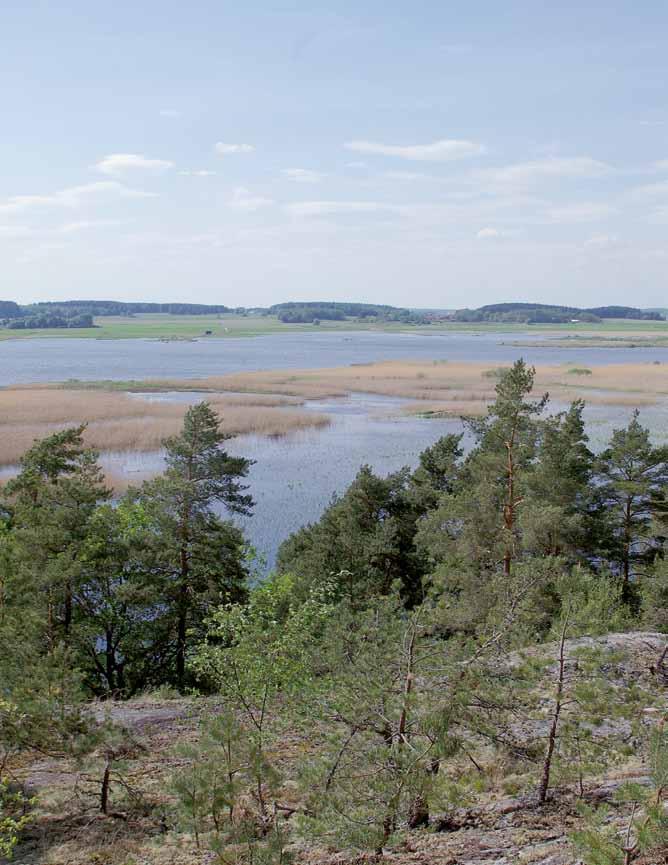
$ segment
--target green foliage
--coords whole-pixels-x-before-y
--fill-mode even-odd
[[[74,595],[81,578],[81,553],[92,516],[98,503],[108,498],[109,492],[104,486],[96,452],[84,447],[82,437],[84,426],[62,431],[37,442],[21,459],[19,475],[7,485],[13,540],[12,569],[24,589],[34,592],[31,604],[35,622],[48,646],[53,649],[60,641],[69,641],[74,625]],[[21,604],[18,594],[14,599]]]
[[[151,687],[195,687],[216,693],[216,713],[204,720],[196,740],[178,747],[179,769],[172,780],[178,823],[220,863],[285,864],[297,833],[335,847],[384,852],[408,830],[429,825],[434,814],[467,805],[495,784],[495,772],[504,771],[506,792],[537,791],[540,803],[557,787],[585,796],[589,779],[622,758],[643,726],[638,719],[653,697],[626,675],[616,653],[602,650],[595,637],[634,627],[639,600],[645,623],[668,632],[668,585],[664,551],[668,450],[654,447],[636,415],[596,459],[589,449],[580,400],[561,413],[546,416],[547,397],[533,398],[534,371],[521,361],[496,375],[496,398],[484,419],[468,421],[470,449],[465,457],[462,436],[447,435],[422,452],[415,472],[405,468],[382,479],[366,466],[317,521],[283,543],[277,573],[250,589],[251,555],[240,530],[220,513],[249,515],[252,503],[244,482],[250,462],[227,453],[218,417],[206,402],[188,409],[181,434],[165,441],[166,470],[111,504],[95,454],[82,445],[83,426],[57,433],[31,447],[0,505],[0,766],[29,748],[86,761],[104,814],[111,790],[129,789],[121,777],[129,746],[122,734],[84,712],[84,696],[124,697]],[[591,812],[576,841],[589,865],[624,863],[666,841],[662,791],[668,785],[665,735],[658,726],[645,747],[654,775],[652,791],[625,786],[610,824],[602,811]],[[22,826],[21,802],[1,789],[0,852],[10,851]],[[618,815],[630,820],[621,835]]]
[[[251,462],[242,458],[229,456],[222,446],[229,437],[220,431],[218,417],[208,403],[204,402],[190,408],[186,414],[182,434],[165,441],[167,467],[163,475],[144,483],[139,490],[129,492],[127,500],[140,513],[144,528],[139,559],[143,590],[154,596],[150,640],[153,668],[159,670],[160,681],[171,681],[182,689],[185,685],[188,649],[193,636],[203,638],[204,621],[213,609],[222,603],[239,601],[245,597],[247,577],[246,550],[243,533],[230,522],[222,520],[213,508],[220,503],[233,513],[248,514],[253,502],[240,481],[247,473]]]
[[[294,595],[294,578],[288,574],[269,578],[266,583],[254,590],[246,604],[232,604],[221,607],[214,612],[209,622],[206,642],[200,645],[191,662],[191,667],[198,680],[214,688],[236,706],[242,706],[252,723],[279,693],[290,694],[309,681],[313,671],[313,662],[323,630],[337,609],[332,602],[334,582],[312,587],[306,600],[300,603]]]
[[[643,622],[647,628],[668,634],[668,562],[663,555],[656,560],[640,587],[642,615]]]
[[[277,315],[280,321],[287,323],[308,323],[319,324],[320,320],[344,320],[348,317],[353,317],[363,321],[384,322],[398,322],[416,324],[429,324],[428,316],[388,305],[355,303],[329,302],[289,302],[275,305],[269,308],[268,313]]]
[[[654,559],[658,550],[654,520],[656,516],[665,512],[665,488],[668,481],[668,446],[655,447],[650,443],[649,431],[641,426],[637,410],[626,429],[614,430],[610,443],[599,457],[597,464],[599,483],[596,491],[600,509],[603,511],[608,531],[608,557],[622,576],[627,600],[637,606],[637,596],[632,579],[642,577]]]
[[[378,594],[387,594],[396,580],[401,582],[402,592],[408,604],[415,603],[422,595],[422,579],[424,564],[413,543],[417,522],[424,512],[424,506],[412,485],[410,473],[406,468],[383,479],[375,475],[368,466],[364,466],[343,496],[331,504],[318,523],[300,529],[280,547],[278,558],[278,570],[295,573],[299,580],[299,591],[306,592],[311,584],[328,575],[344,575],[338,586],[341,594],[347,594],[358,603]],[[424,470],[424,494],[429,496],[430,475]]]
[[[34,805],[36,800],[25,796],[22,792],[11,790],[5,782],[0,782],[0,858],[11,859],[15,849],[20,839],[21,833],[30,818],[28,812]]]
[[[560,324],[569,323],[575,320],[580,321],[598,322],[608,318],[648,320],[661,320],[662,316],[657,312],[622,306],[609,306],[587,309],[565,306],[546,304],[521,302],[487,304],[477,309],[468,309],[458,310],[453,317],[455,321],[499,322],[533,324],[545,323]]]
[[[204,840],[222,865],[232,862],[247,865],[282,865],[292,860],[286,850],[287,836],[283,818],[275,806],[275,798],[280,787],[280,776],[268,761],[265,752],[258,747],[255,736],[236,721],[233,715],[226,712],[203,722],[199,739],[195,744],[181,746],[176,750],[184,764],[173,778],[172,785],[177,797],[179,819],[182,826],[193,833],[198,848]]]
[[[302,765],[302,785],[308,793],[306,812],[301,821],[301,832],[337,846],[383,851],[407,829],[428,825],[433,810],[449,810],[470,802],[480,776],[462,772],[457,760],[486,742],[498,742],[520,754],[524,746],[513,735],[509,706],[517,705],[517,693],[524,688],[523,671],[509,669],[499,661],[507,647],[506,637],[522,599],[516,596],[498,630],[491,628],[474,640],[444,639],[441,635],[443,612],[427,601],[406,614],[397,595],[375,600],[372,606],[360,610],[344,600],[326,629],[318,651],[319,673],[316,696],[304,702],[304,712],[315,722],[318,744]]]
[[[12,644],[19,650],[13,653],[4,633],[0,641],[0,666],[3,676],[3,695],[0,699],[0,764],[3,774],[11,772],[12,761],[24,752],[37,749],[44,754],[75,757],[95,747],[97,743],[95,724],[86,712],[84,702],[85,696],[77,669],[72,668],[72,655],[61,645],[48,654],[39,653],[28,639],[24,644],[18,639]]]
[[[651,784],[650,788],[634,783],[628,783],[619,788],[615,797],[615,805],[624,815],[623,824],[610,818],[616,816],[612,809],[604,808],[595,809],[587,808],[581,809],[586,825],[573,833],[572,840],[577,853],[583,858],[585,865],[628,865],[642,855],[665,850],[668,843],[668,815],[665,808],[664,795],[668,785],[668,734],[662,721],[649,732],[646,744]]]
[[[53,659],[67,657],[74,683],[82,678],[91,693],[124,696],[151,685],[174,682],[183,687],[189,632],[203,637],[205,617],[220,604],[244,599],[249,566],[247,546],[239,528],[219,517],[213,507],[222,504],[235,513],[248,513],[252,502],[240,481],[250,464],[242,458],[230,457],[221,446],[228,437],[220,433],[218,417],[205,402],[187,411],[182,434],[166,441],[166,473],[111,505],[95,452],[83,445],[84,426],[68,429],[39,441],[22,457],[19,475],[6,486],[0,524],[0,663],[4,663],[4,678],[11,681],[12,669],[39,667],[49,670]]]
[[[569,606],[568,631],[570,636],[597,636],[612,632],[621,632],[631,629],[634,619],[625,601],[623,584],[620,579],[609,575],[595,573],[579,565],[570,570],[560,573],[554,585],[554,594],[561,614]],[[557,639],[561,623],[561,615],[554,618],[549,638]]]

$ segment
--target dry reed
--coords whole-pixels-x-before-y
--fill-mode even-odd
[[[321,369],[257,371],[197,379],[175,380],[155,380],[143,383],[148,390],[200,390],[222,416],[222,429],[231,434],[283,435],[296,430],[322,426],[330,422],[325,415],[295,409],[306,400],[346,396],[352,392],[364,392],[420,402],[404,408],[411,413],[438,413],[452,415],[482,414],[494,395],[494,385],[500,371],[485,363],[422,361],[391,361]],[[102,382],[17,387],[0,390],[0,464],[13,464],[35,439],[67,424],[89,422],[85,441],[101,450],[156,450],[165,437],[178,432],[186,406],[181,403],[141,399],[109,387],[123,387]],[[626,406],[645,406],[663,402],[668,394],[668,364],[616,364],[592,367],[590,375],[577,375],[566,366],[540,366],[536,375],[536,392],[548,391],[557,403],[581,397],[590,403]],[[142,382],[127,383],[127,391],[141,391]]]
[[[159,449],[164,438],[176,434],[180,429],[187,404],[157,400],[136,399],[126,394],[100,391],[9,389],[0,391],[0,465],[13,465],[35,440],[70,425],[87,423],[84,439],[87,444],[101,451],[149,451]],[[302,400],[286,402],[280,397],[254,397],[212,394],[208,399],[221,418],[221,430],[232,435],[250,433],[260,435],[279,436],[303,429],[321,427],[330,422],[326,415],[294,409]]]
[[[494,386],[498,371],[487,364],[475,363],[424,361],[389,361],[337,368],[239,373],[215,379],[218,387],[238,391],[287,394],[308,399],[345,395],[351,392],[365,392],[401,398],[437,401],[490,400],[494,398]],[[651,404],[668,394],[668,365],[646,364],[617,364],[593,367],[590,376],[576,376],[569,372],[569,368],[560,366],[541,366],[537,368],[536,391],[549,390],[554,399],[561,401],[579,396],[605,404]],[[204,379],[208,383],[215,380]]]

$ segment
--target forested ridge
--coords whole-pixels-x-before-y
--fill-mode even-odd
[[[143,313],[178,315],[216,315],[232,311],[228,306],[220,305],[171,302],[165,303],[141,302],[127,302],[103,300],[68,300],[64,301],[45,301],[24,305],[20,305],[13,301],[0,301],[0,324],[11,329],[78,328],[89,328],[94,326],[94,316],[130,316]]]
[[[381,478],[366,466],[316,522],[299,530],[282,544],[275,574],[258,581],[254,555],[232,517],[253,512],[245,478],[251,463],[227,453],[217,414],[205,401],[188,410],[181,433],[165,441],[165,471],[112,501],[95,453],[82,444],[83,426],[63,430],[35,443],[2,491],[0,537],[0,856],[38,849],[39,861],[262,863],[365,861],[361,858],[454,863],[509,861],[619,865],[667,861],[668,730],[664,728],[668,679],[668,446],[654,445],[637,412],[596,455],[589,446],[581,400],[555,414],[546,395],[533,394],[534,371],[520,360],[499,374],[495,400],[483,419],[467,420],[464,434],[444,436],[421,454],[418,465]],[[122,718],[154,689],[184,700],[195,721],[160,751],[159,764],[146,771],[148,744]],[[37,759],[73,780],[56,827],[52,801],[31,780],[30,767]],[[95,858],[59,858],[68,819],[81,850],[88,836],[124,838],[117,851],[96,846]],[[515,847],[476,857],[482,831],[506,832],[518,826]],[[465,836],[456,855],[437,846]],[[547,838],[544,826],[561,826]]]
[[[621,319],[662,321],[665,317],[657,310],[644,310],[629,306],[609,305],[592,308],[584,308],[562,305],[522,302],[508,302],[487,305],[474,309],[464,309],[456,311],[453,316],[455,321],[468,322],[501,322],[530,324],[584,322],[596,323],[606,319]]]
[[[359,321],[376,323],[385,322],[396,322],[408,324],[429,324],[429,317],[418,311],[413,311],[384,304],[317,301],[313,302],[289,302],[273,305],[265,313],[276,315],[283,323],[318,323],[322,320],[341,321],[348,319],[355,319]]]

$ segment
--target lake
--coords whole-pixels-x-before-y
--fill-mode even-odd
[[[17,383],[60,381],[72,378],[87,380],[105,379],[180,378],[202,377],[252,370],[338,366],[392,359],[434,359],[491,363],[509,362],[521,356],[531,363],[583,365],[635,362],[668,361],[668,348],[553,348],[544,334],[525,333],[457,332],[414,333],[338,332],[274,334],[249,338],[208,339],[166,342],[147,340],[33,339],[0,341],[0,386]],[[508,343],[526,339],[545,344],[537,347],[519,348]]]
[[[473,333],[404,334],[338,333],[269,335],[254,338],[163,343],[145,340],[104,341],[47,339],[0,342],[0,384],[86,379],[190,378],[261,369],[325,367],[392,359],[432,359],[497,363],[523,356],[528,362],[585,366],[624,362],[668,362],[667,348],[559,348],[548,345],[521,349],[502,343],[523,338],[523,334]],[[365,462],[382,475],[407,465],[415,467],[419,453],[446,432],[462,431],[459,419],[428,419],[398,416],[398,408],[407,400],[353,393],[349,398],[311,401],[305,410],[329,414],[333,423],[326,428],[301,432],[280,439],[243,435],[229,442],[228,451],[256,460],[248,479],[256,505],[253,518],[241,521],[248,536],[271,568],[280,542],[303,524],[317,520],[335,493],[342,493]],[[613,427],[626,424],[632,408],[595,405],[585,411],[593,447],[601,447]],[[129,474],[161,469],[161,454],[104,454],[104,466]],[[665,409],[644,408],[641,416],[659,441],[666,438]],[[198,394],[151,394],[151,398],[197,401]]]

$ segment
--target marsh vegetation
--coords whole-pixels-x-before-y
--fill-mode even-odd
[[[665,702],[668,617],[666,553],[668,447],[653,444],[637,413],[594,454],[589,445],[581,400],[556,413],[536,386],[536,372],[521,361],[490,376],[495,395],[484,417],[468,421],[468,453],[461,433],[446,434],[420,454],[417,467],[379,476],[366,465],[317,521],[284,540],[274,574],[258,585],[244,535],[229,517],[253,511],[246,483],[251,461],[231,453],[214,406],[204,401],[188,408],[178,433],[164,440],[165,469],[111,504],[95,451],[85,446],[80,426],[38,440],[21,458],[19,475],[3,491],[0,530],[0,669],[5,687],[0,705],[0,844],[19,861],[241,863],[245,865],[377,860],[480,863],[479,852],[502,850],[519,861],[557,865],[659,862],[668,841],[664,804],[668,778]],[[141,695],[146,688],[161,689],[157,702]]]
[[[85,423],[84,442],[100,451],[155,451],[160,449],[162,440],[178,431],[188,406],[182,403],[134,398],[127,393],[104,390],[73,390],[65,387],[57,389],[33,388],[0,390],[0,465],[14,465],[35,439],[72,424]],[[223,418],[221,424],[225,432],[234,435],[245,433],[270,436],[281,436],[297,430],[320,427],[329,423],[326,416],[298,410],[301,400],[267,395],[253,395],[211,394],[210,401]]]

